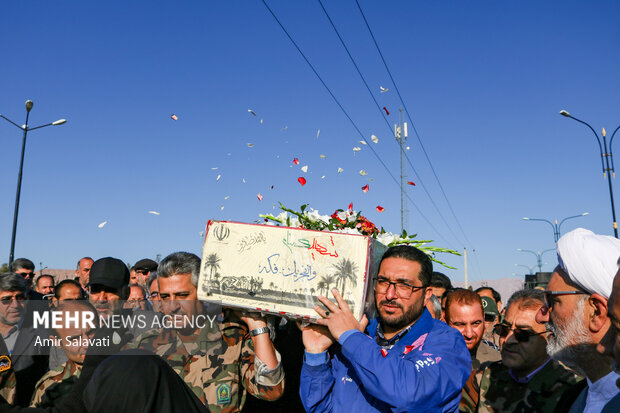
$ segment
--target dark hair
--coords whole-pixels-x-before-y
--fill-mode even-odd
[[[80,299],[84,299],[84,293],[80,284],[76,281],[72,279],[65,279],[57,284],[54,289],[54,297],[57,299],[61,298],[60,297],[60,293],[63,288],[68,285],[72,285],[76,287],[80,290]]]
[[[58,305],[50,310],[51,313],[62,313],[67,311],[73,307],[77,306],[82,307],[82,310],[93,312],[95,316],[94,319],[95,325],[98,326],[99,324],[99,320],[98,313],[96,309],[89,300],[80,299],[78,300],[62,301],[58,303]],[[58,337],[57,329],[51,328],[48,331],[52,334]]]
[[[493,299],[496,303],[501,302],[501,294],[491,287],[487,286],[481,286],[474,291],[477,293],[478,293],[484,290],[490,290],[493,297]]]
[[[460,288],[456,288],[448,293],[446,299],[445,306],[444,304],[446,322],[450,323],[450,307],[454,304],[469,305],[474,306],[478,305],[484,318],[484,310],[481,297],[477,293],[472,291],[468,289]]]
[[[519,304],[519,309],[534,308],[539,309],[545,302],[545,295],[544,291],[536,289],[523,289],[515,292],[509,299],[505,307],[507,312],[509,308],[512,304]]]
[[[430,284],[428,284],[432,287],[434,287],[445,288],[446,290],[451,289],[453,288],[451,282],[451,280],[444,274],[439,272],[433,271],[431,277]]]
[[[120,296],[123,296],[125,300],[129,297],[131,291],[131,287],[135,287],[139,288],[142,292],[143,298],[147,298],[147,293],[145,289],[141,285],[137,284],[129,284],[127,285],[123,285],[121,289],[121,293]]]
[[[43,278],[51,278],[53,283],[55,280],[53,276],[49,274],[43,274],[38,277],[37,277],[35,281],[35,284],[38,288],[39,280],[41,280]]]
[[[27,283],[25,279],[20,275],[16,274],[12,272],[8,272],[0,275],[0,291],[19,291],[23,293],[27,292]]]
[[[418,277],[424,287],[430,286],[431,275],[433,271],[432,266],[432,262],[426,253],[412,246],[406,245],[399,245],[395,246],[389,247],[382,257],[380,264],[387,258],[401,258],[421,264],[421,269]]]
[[[196,287],[198,286],[198,282],[200,270],[201,262],[200,258],[194,254],[186,252],[175,252],[164,258],[159,264],[157,270],[158,278],[167,278],[176,274],[191,274],[191,283]]]
[[[15,272],[20,269],[25,269],[34,271],[35,267],[34,263],[30,260],[26,258],[18,258],[12,262],[10,269],[11,272]]]

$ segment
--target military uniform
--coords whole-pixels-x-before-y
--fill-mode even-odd
[[[465,385],[462,392],[461,400],[459,404],[459,412],[464,413],[475,413],[479,400],[481,373],[484,369],[492,363],[501,360],[501,353],[495,348],[493,344],[483,339],[476,349],[475,354],[472,354],[472,372]]]
[[[493,363],[481,373],[479,406],[477,411],[481,413],[496,413],[500,412],[523,413],[550,413],[554,412],[557,404],[564,391],[582,379],[553,359],[551,360],[527,382],[519,383],[509,374],[509,369],[500,362]]]
[[[74,362],[69,360],[54,369],[47,372],[37,383],[35,387],[35,391],[30,406],[33,407],[50,407],[54,405],[55,400],[69,393],[74,385],[77,381],[80,375],[82,367]]]
[[[157,329],[144,333],[124,348],[137,348],[151,351],[163,357],[203,403],[207,405],[211,412],[220,413],[239,412],[245,402],[247,392],[261,399],[274,400],[280,397],[284,390],[284,376],[280,361],[280,355],[276,352],[279,366],[271,370],[255,356],[253,344],[247,327],[240,323],[228,321],[200,329],[192,342],[183,342],[175,329]]]

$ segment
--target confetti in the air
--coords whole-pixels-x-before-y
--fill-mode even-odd
[[[353,147],[353,151],[356,152],[358,152],[362,149],[359,147]]]
[[[294,158],[293,160],[293,164],[297,165],[299,164],[299,160],[298,158]]]
[[[218,182],[220,180],[221,176],[221,174],[218,174],[217,179],[216,177],[216,182]]]
[[[363,176],[367,175],[367,172],[366,171],[362,169],[362,170],[359,171],[359,173],[362,177]]]
[[[263,200],[263,196],[259,193],[257,195],[258,200],[261,201]]]
[[[107,223],[107,221],[105,221],[101,223],[98,225],[98,228],[103,228]]]
[[[224,205],[223,205],[219,208],[222,210],[224,210]]]
[[[377,212],[380,212],[378,213],[384,212],[385,208],[384,208],[381,206],[377,206],[376,208]]]
[[[380,86],[380,92],[383,93],[387,92],[389,89],[387,88],[383,88],[385,87]]]
[[[274,189],[274,185],[271,185],[270,190],[273,190]]]
[[[367,193],[369,190],[369,185],[367,184],[361,188],[363,192]]]
[[[242,183],[244,183],[245,185],[246,182],[244,178],[242,178]]]
[[[299,176],[298,181],[303,187],[305,185],[307,181],[306,180],[304,177],[300,177]]]
[[[252,115],[256,117],[257,115],[253,110],[249,109],[248,108],[248,112],[252,114]]]
[[[348,210],[351,211],[352,211],[353,207],[353,203],[351,202],[348,207]]]
[[[261,119],[260,122],[260,124],[263,124],[263,119]]]
[[[152,211],[148,211],[149,214],[151,214],[159,216],[160,214],[159,212],[151,210]]]
[[[306,165],[300,168],[302,172],[307,173],[308,169],[308,166]]]
[[[342,173],[344,170],[343,169],[339,167],[337,171],[337,173]]]
[[[288,128],[288,126],[286,126],[282,128],[281,131],[286,131]]]
[[[385,107],[383,107],[384,110],[389,117],[389,112],[387,108]]]
[[[252,143],[248,143],[247,146],[251,148],[252,147],[254,147],[254,144]]]
[[[322,155],[321,153],[320,158],[325,159],[326,157],[323,153]]]
[[[224,197],[224,200],[228,200],[230,197],[231,196],[228,196]]]
[[[379,140],[377,136],[373,135],[371,135],[371,139],[373,143],[378,143]]]
[[[411,181],[407,181],[407,185],[408,184],[412,186],[413,186],[417,185],[415,183]]]
[[[219,167],[212,167],[211,170],[215,170],[219,169]]]
[[[174,114],[172,114],[171,117],[171,119],[176,121],[177,119],[178,121],[178,117]]]
[[[324,174],[321,178],[321,179],[325,179],[326,176]]]
[[[361,140],[360,142],[359,140],[360,144],[365,145],[367,145],[366,141]]]
[[[320,130],[319,128],[316,135],[317,140],[319,138]]]
[[[409,150],[410,150],[410,147],[408,146],[404,149]]]

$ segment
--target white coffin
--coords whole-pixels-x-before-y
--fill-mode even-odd
[[[199,299],[218,303],[224,306],[246,309],[281,315],[291,318],[317,319],[318,315],[312,307],[319,301],[315,298],[321,294],[333,300],[330,290],[336,287],[350,307],[354,315],[359,319],[365,311],[369,316],[374,312],[372,280],[376,276],[380,259],[387,247],[371,237],[366,236],[317,231],[293,228],[220,221],[208,221],[206,230],[198,291]]]

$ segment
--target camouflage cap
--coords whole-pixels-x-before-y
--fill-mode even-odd
[[[484,311],[485,314],[491,314],[495,316],[497,316],[499,312],[498,309],[497,305],[493,299],[488,297],[481,297]]]

